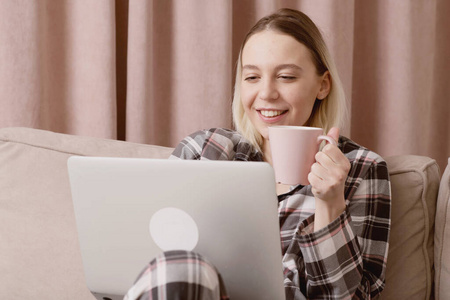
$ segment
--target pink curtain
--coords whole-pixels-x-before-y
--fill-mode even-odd
[[[116,133],[116,116],[115,53],[114,6],[108,1],[55,1],[1,0],[0,8],[0,127],[17,126],[40,128],[60,132],[114,138]]]
[[[436,159],[443,170],[450,153],[449,106],[450,83],[446,73],[450,70],[450,2],[445,0],[351,1],[319,0],[208,0],[171,0],[98,0],[58,0],[0,0],[0,127],[24,126],[66,133],[120,139],[134,142],[174,146],[186,135],[201,128],[218,127],[231,127],[230,111],[235,65],[240,44],[246,32],[259,18],[282,7],[296,8],[308,14],[321,29],[335,59],[343,82],[351,114],[343,133],[382,155],[410,154],[425,155]]]

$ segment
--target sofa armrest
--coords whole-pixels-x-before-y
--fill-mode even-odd
[[[450,299],[450,219],[450,157],[448,161],[449,162],[443,174],[440,185],[437,203],[437,209],[435,223],[435,238],[434,236],[435,247],[435,299]]]
[[[392,197],[390,242],[386,274],[386,288],[381,295],[381,299],[430,299],[434,278],[433,268],[434,254],[434,224],[436,209],[436,202],[439,185],[439,179],[440,175],[438,166],[435,160],[422,156],[403,155],[384,158],[387,163],[391,181]]]

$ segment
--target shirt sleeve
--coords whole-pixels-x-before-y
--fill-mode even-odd
[[[250,161],[258,161],[262,160],[261,154],[244,138],[238,133],[229,129],[217,128],[211,128],[213,129],[201,130],[196,132],[184,138],[174,150],[170,158],[171,159],[204,160],[227,160]]]
[[[359,158],[351,160],[352,166],[346,184],[346,210],[335,220],[327,226],[316,232],[307,232],[314,221],[314,214],[301,223],[294,238],[298,240],[299,254],[303,256],[307,298],[334,299],[368,299],[377,298],[385,286],[385,273],[388,250],[388,243],[390,228],[390,206],[391,194],[389,178],[386,163],[376,154],[367,150],[359,150]]]

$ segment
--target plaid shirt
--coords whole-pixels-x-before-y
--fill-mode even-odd
[[[278,206],[284,270],[286,299],[302,299],[303,295],[310,299],[365,299],[376,298],[384,288],[390,226],[390,203],[391,199],[389,178],[386,163],[376,154],[346,138],[341,136],[337,145],[352,164],[345,185],[346,210],[335,220],[323,229],[313,232],[315,201],[310,186],[293,186],[289,192],[278,196]],[[171,159],[263,161],[262,154],[237,132],[225,129],[211,129],[197,132],[187,137],[177,146],[172,155]]]

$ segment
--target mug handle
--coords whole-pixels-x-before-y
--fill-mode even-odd
[[[323,140],[325,140],[329,143],[333,145],[337,146],[337,143],[336,142],[332,137],[324,135],[320,135],[319,137],[318,135],[317,141],[318,143]]]

